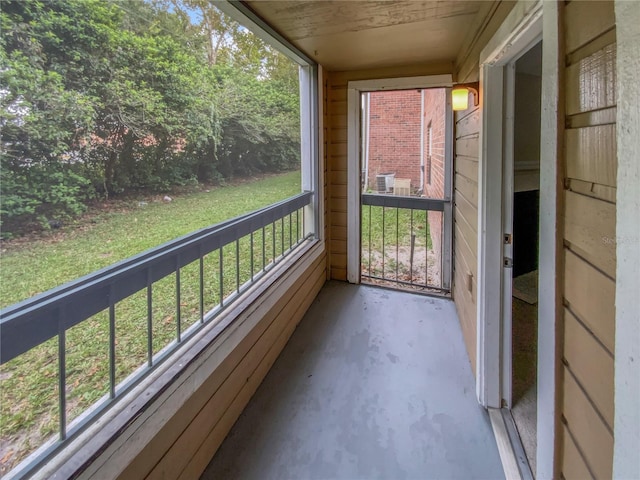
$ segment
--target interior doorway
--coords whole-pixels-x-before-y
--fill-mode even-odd
[[[507,66],[507,96],[514,99],[507,103],[507,130],[504,172],[504,216],[505,240],[510,242],[511,260],[504,270],[504,322],[510,324],[511,338],[510,364],[512,372],[505,372],[510,378],[511,386],[505,389],[505,400],[510,410],[530,468],[534,476],[536,472],[537,382],[538,280],[539,236],[540,145],[542,42],[538,42]]]

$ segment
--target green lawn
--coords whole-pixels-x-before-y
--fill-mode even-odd
[[[433,269],[433,263],[439,260],[434,257],[432,250],[432,240],[429,228],[429,216],[433,216],[432,221],[442,218],[440,212],[428,212],[415,210],[364,206],[362,210],[361,227],[361,267],[363,276],[384,278],[392,282],[396,280],[421,284],[439,281],[427,272]],[[413,256],[412,253],[412,236],[413,238]]]
[[[131,203],[131,209],[101,214],[90,223],[62,235],[55,240],[46,238],[15,249],[8,245],[0,258],[0,307],[4,307],[111,264],[185,234],[276,202],[300,192],[300,172],[292,172],[238,185],[214,188],[210,191],[175,197],[171,203],[152,202],[145,198]],[[146,206],[137,205],[146,201]]]
[[[215,188],[210,191],[178,196],[168,203],[143,199],[131,203],[130,207],[93,216],[91,222],[82,222],[74,229],[18,246],[4,246],[0,265],[0,291],[2,307],[11,304],[190,232],[271,204],[300,192],[300,172],[293,172],[239,185]],[[59,419],[57,404],[58,390],[57,339],[54,338],[0,367],[0,457],[4,457],[1,475],[24,456],[37,448],[46,436],[56,432]],[[109,385],[108,352],[109,324],[106,311],[66,331],[67,375],[67,417],[71,420],[106,393]],[[121,381],[136,370],[147,359],[147,293],[146,289],[116,304],[116,382]],[[154,355],[175,338],[178,313],[176,306],[176,275],[173,274],[153,284],[153,325],[152,346]],[[199,288],[199,263],[195,262],[181,269],[180,326],[183,331],[200,319]],[[237,243],[241,258],[236,259],[236,243],[223,249],[223,289],[225,297],[236,289],[236,261],[240,266],[240,284],[250,279],[250,239],[246,236]],[[265,229],[266,264],[287,248],[290,234],[294,239],[301,226],[296,225],[294,216],[291,226],[286,222]],[[204,312],[214,307],[220,300],[219,251],[214,251],[205,257]],[[254,236],[254,273],[262,267],[262,231]]]

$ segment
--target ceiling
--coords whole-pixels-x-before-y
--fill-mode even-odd
[[[330,0],[298,0],[292,1],[248,0],[244,3],[294,45],[329,70],[338,71],[446,61],[454,61],[483,2],[476,0],[396,0],[392,1]]]

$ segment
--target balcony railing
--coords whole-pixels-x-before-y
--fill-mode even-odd
[[[361,277],[365,282],[415,290],[424,290],[440,292],[447,292],[442,283],[442,265],[445,200],[408,196],[362,194],[361,253]]]
[[[58,439],[50,442],[26,460],[16,469],[25,474],[55,453],[70,439],[81,431],[164,360],[182,343],[203,327],[213,321],[239,296],[313,234],[305,234],[305,207],[311,203],[312,193],[305,192],[263,209],[201,230],[177,239],[4,309],[0,313],[0,364],[5,364],[35,349],[44,347],[43,343],[57,338],[57,348],[51,348],[50,356],[57,356],[57,387],[50,392],[54,402],[57,395]],[[105,395],[70,422],[67,417],[70,410],[68,377],[69,373],[67,336],[71,329],[99,315],[103,315],[106,343],[101,348],[108,358],[102,386]],[[138,361],[124,375],[120,363],[133,353],[117,354],[118,339],[123,340],[118,309],[122,303],[131,301],[134,296],[138,306],[127,311],[127,316],[137,312],[140,329],[125,334],[142,336],[138,343],[145,352],[138,351]],[[164,327],[173,327],[172,339],[156,339],[159,323]],[[159,320],[157,304],[173,303],[173,313],[167,316],[166,307]],[[87,381],[92,374],[86,371],[79,376]],[[167,286],[166,280],[171,274],[176,279]],[[89,342],[99,342],[98,336],[90,336]],[[193,307],[186,312],[186,303]],[[76,364],[74,375],[80,370]]]

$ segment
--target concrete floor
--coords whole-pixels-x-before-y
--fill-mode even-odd
[[[331,282],[324,287],[274,366],[204,473],[202,479],[499,479],[504,476],[488,415],[476,402],[474,382],[454,306],[451,301],[373,287]]]

